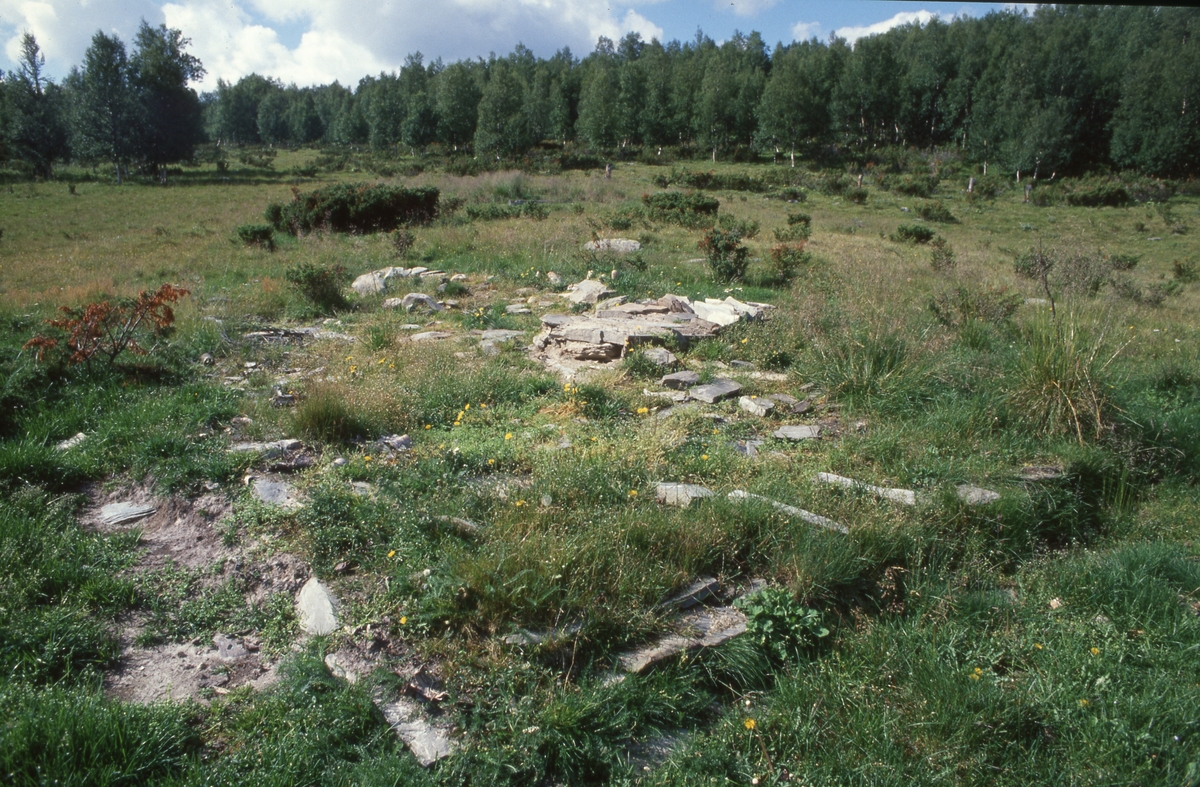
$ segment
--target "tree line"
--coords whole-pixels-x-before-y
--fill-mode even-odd
[[[794,164],[796,156],[844,152],[862,156],[879,147],[958,148],[967,159],[1036,177],[1114,167],[1169,178],[1200,173],[1200,41],[1200,10],[1186,8],[1059,5],[903,26],[850,44],[838,38],[779,44],[770,52],[759,33],[736,34],[720,45],[700,32],[690,42],[645,42],[634,32],[615,42],[602,37],[593,52],[579,60],[566,48],[544,59],[519,44],[511,54],[445,64],[412,54],[397,72],[364,77],[353,90],[338,83],[302,88],[254,73],[199,97],[186,85],[204,73],[179,31],[142,25],[129,56],[119,39],[97,32],[83,62],[58,86],[44,78],[33,37],[28,35],[21,68],[1,81],[4,156],[26,160],[44,177],[54,160],[108,161],[120,172],[132,163],[145,168],[187,158],[202,139],[221,145],[350,145],[393,154],[430,149],[495,158],[517,157],[538,146],[573,144],[599,153],[675,147],[716,160],[765,156]]]

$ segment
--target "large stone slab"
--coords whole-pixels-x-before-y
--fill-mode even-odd
[[[719,590],[719,584],[716,579],[709,577],[701,577],[685,588],[660,603],[659,608],[665,610],[687,610],[716,595]]]
[[[152,515],[156,510],[155,505],[129,502],[118,502],[102,506],[98,519],[99,523],[106,526],[114,526],[133,523]]]
[[[607,252],[619,254],[626,254],[640,251],[642,247],[639,241],[629,239],[617,238],[607,238],[590,241],[583,246],[586,251],[597,252]]]
[[[760,399],[756,397],[742,396],[739,400],[739,407],[744,411],[756,416],[763,417],[768,415],[776,404],[770,399]]]
[[[711,404],[739,395],[742,390],[742,386],[731,379],[719,378],[707,384],[693,387],[689,391],[689,395],[696,400]]]
[[[568,286],[567,292],[562,296],[573,303],[594,305],[600,300],[615,293],[602,282],[591,279],[587,279]]]
[[[283,439],[269,442],[243,442],[232,445],[228,450],[233,453],[247,452],[252,453],[262,453],[268,458],[274,458],[286,452],[300,449],[304,446],[301,441],[293,439]]]
[[[388,723],[413,754],[421,766],[428,768],[439,760],[451,755],[454,750],[454,744],[447,730],[434,725],[424,718],[421,707],[417,702],[406,698],[400,698],[391,702],[376,702]]]
[[[826,517],[758,495],[739,490],[733,490],[726,496],[732,500],[755,500],[767,503],[777,510],[785,514],[822,528],[836,531],[845,534],[849,533],[848,528]]]
[[[693,500],[713,496],[712,491],[699,485],[667,482],[661,482],[656,485],[656,500],[663,504],[681,507],[688,507]]]
[[[693,371],[683,371],[665,375],[660,381],[660,385],[671,389],[682,390],[699,384],[700,380],[699,374]]]
[[[308,635],[319,636],[330,635],[338,629],[337,608],[337,601],[330,592],[316,577],[312,577],[301,589],[296,599],[296,611],[301,629]]]
[[[286,482],[267,478],[253,478],[251,488],[254,497],[264,504],[276,506],[287,509],[299,508],[301,504],[299,497],[291,485]]]
[[[970,485],[961,485],[956,488],[956,494],[958,498],[968,505],[973,506],[986,505],[995,502],[1001,498],[1000,494],[994,491]]]
[[[676,618],[670,623],[675,630],[640,648],[620,654],[619,659],[620,666],[628,672],[639,674],[646,672],[652,667],[690,651],[717,646],[745,633],[747,621],[746,615],[734,607],[709,607],[686,612]]]
[[[830,473],[817,473],[815,478],[816,482],[864,491],[890,501],[910,506],[915,506],[917,502],[915,492],[911,490],[880,487]]]
[[[772,433],[774,437],[791,441],[800,441],[818,438],[820,431],[820,427],[816,425],[786,425],[781,427]]]

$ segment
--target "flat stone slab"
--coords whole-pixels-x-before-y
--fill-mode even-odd
[[[454,334],[450,332],[440,331],[430,331],[413,334],[409,337],[409,341],[416,342],[430,341],[451,338]]]
[[[642,351],[644,356],[653,363],[661,367],[672,367],[678,362],[678,358],[667,349],[659,347],[651,347]]]
[[[567,286],[567,292],[562,296],[573,303],[594,305],[600,300],[614,294],[612,290],[600,281],[588,279]]]
[[[435,299],[428,295],[423,293],[408,293],[402,298],[401,305],[405,311],[412,311],[417,308],[423,308],[433,312],[441,311],[442,308]]]
[[[756,416],[763,417],[768,415],[776,404],[771,400],[766,398],[760,399],[756,397],[742,396],[739,400],[739,407],[744,411]]]
[[[713,607],[699,609],[679,615],[672,623],[676,630],[641,648],[621,654],[619,660],[620,666],[628,672],[641,674],[658,664],[679,656],[685,652],[717,646],[745,633],[747,621],[746,615],[734,607]]]
[[[105,505],[101,507],[98,522],[104,526],[113,526],[126,524],[138,521],[152,515],[158,509],[153,505],[128,502],[120,502]]]
[[[296,609],[301,629],[308,635],[319,636],[331,634],[338,629],[337,608],[337,600],[316,577],[311,577],[303,587],[296,598]]]
[[[915,492],[911,490],[892,488],[884,488],[834,474],[821,472],[816,475],[815,482],[829,484],[864,491],[885,499],[905,505],[915,506],[917,502]]]
[[[391,727],[410,750],[421,766],[427,768],[453,753],[455,746],[447,731],[432,724],[423,717],[421,706],[416,702],[403,697],[391,702],[376,702]]]
[[[629,239],[617,238],[606,238],[588,242],[584,246],[585,251],[598,252],[609,252],[619,254],[625,254],[640,251],[642,247],[639,241]]]
[[[248,656],[249,652],[240,640],[235,639],[222,634],[216,634],[213,638],[213,644],[217,651],[218,658],[222,661],[227,662],[234,662],[242,660]]]
[[[810,524],[844,534],[849,534],[848,528],[826,517],[758,495],[739,490],[734,490],[726,496],[732,500],[754,500],[765,502],[786,515],[798,518]]]
[[[692,387],[699,384],[700,380],[699,374],[693,371],[683,371],[665,375],[660,381],[660,385],[672,389],[681,390]]]
[[[524,331],[498,329],[484,330],[480,335],[480,341],[504,342],[522,338],[524,335]]]
[[[994,491],[970,485],[961,485],[956,488],[956,494],[958,498],[968,505],[974,506],[990,504],[1000,499],[1001,495]]]
[[[689,388],[689,395],[696,400],[711,404],[739,395],[743,387],[738,383],[732,380],[721,378],[710,383]]]
[[[301,503],[292,486],[286,482],[263,478],[255,478],[252,482],[252,492],[256,499],[265,504],[272,505],[287,509],[299,508]]]
[[[712,491],[699,485],[667,482],[661,482],[656,485],[656,498],[659,503],[681,507],[688,507],[693,500],[713,496]]]
[[[232,445],[228,450],[233,453],[245,452],[262,453],[270,459],[288,451],[298,450],[304,446],[301,441],[293,439],[284,439],[270,442],[243,442]]]
[[[86,441],[87,437],[85,433],[80,432],[72,437],[57,443],[56,448],[60,451],[66,451],[74,448]]]
[[[532,310],[523,304],[512,304],[505,307],[505,313],[511,315],[521,315],[532,314]]]
[[[701,577],[687,587],[660,603],[659,608],[665,610],[684,610],[689,609],[716,595],[720,586],[716,579],[709,577]]]
[[[818,438],[820,433],[820,427],[815,425],[787,425],[781,427],[772,433],[774,437],[791,441],[800,441]]]

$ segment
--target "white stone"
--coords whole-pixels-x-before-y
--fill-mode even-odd
[[[748,493],[743,490],[734,490],[727,495],[728,499],[734,500],[745,499],[762,501],[770,505],[788,516],[792,516],[819,527],[836,531],[845,534],[849,532],[848,528],[834,521],[820,515],[754,494]]]
[[[619,254],[625,254],[640,251],[642,247],[639,241],[629,239],[615,238],[606,238],[588,242],[584,246],[585,251],[598,252],[609,252]]]
[[[338,627],[336,599],[316,577],[312,577],[302,588],[296,600],[296,609],[301,629],[308,635],[321,636],[333,633]]]
[[[434,312],[441,311],[441,307],[434,298],[424,293],[410,293],[405,295],[401,302],[402,307],[407,311],[411,311],[418,307],[422,307]]]
[[[568,286],[568,292],[563,296],[574,303],[592,305],[601,299],[612,295],[613,291],[600,281],[589,279],[584,280]]]
[[[994,491],[970,485],[961,485],[956,488],[957,497],[968,505],[974,506],[990,504],[1000,499],[1001,495]]]
[[[388,723],[413,754],[421,766],[428,768],[438,761],[452,754],[454,746],[446,731],[434,726],[422,718],[420,706],[414,701],[404,698],[400,698],[393,702],[377,704]]]
[[[774,401],[767,399],[762,399],[746,396],[742,396],[739,400],[739,407],[743,410],[753,415],[762,417],[768,415],[775,405]]]
[[[773,437],[794,441],[799,441],[818,438],[820,431],[820,427],[815,425],[787,425],[781,427],[773,433]]]
[[[64,451],[72,449],[80,445],[87,439],[87,434],[80,432],[72,437],[62,441],[57,444],[57,450]]]
[[[688,507],[693,500],[713,496],[712,491],[699,485],[667,482],[661,482],[656,485],[656,499],[661,503],[681,507]]]
[[[100,523],[107,526],[112,526],[131,523],[145,518],[153,514],[156,510],[155,506],[148,504],[141,504],[129,502],[113,503],[102,506],[99,518]]]
[[[917,502],[915,492],[911,490],[879,487],[859,481],[834,474],[821,472],[814,478],[818,483],[822,483],[840,486],[846,488],[857,489],[868,492],[882,498],[908,506],[915,506]]]
[[[366,296],[384,293],[387,288],[387,283],[384,277],[378,272],[372,272],[361,275],[353,280],[351,285],[352,289],[360,296]]]

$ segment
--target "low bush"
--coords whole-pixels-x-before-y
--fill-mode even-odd
[[[410,231],[406,229],[397,229],[390,234],[390,239],[393,250],[399,258],[404,258],[416,242],[416,236]]]
[[[342,293],[342,287],[350,278],[344,267],[339,264],[328,266],[322,266],[306,261],[294,265],[285,272],[285,279],[297,289],[305,299],[322,313],[327,314],[346,308],[348,304]]]
[[[788,213],[787,215],[787,223],[789,226],[804,225],[811,228],[812,216],[805,213]]]
[[[748,249],[741,245],[741,235],[735,231],[726,231],[715,227],[703,235],[698,245],[701,251],[706,255],[712,276],[718,282],[740,281],[744,277],[747,266]]]
[[[938,322],[950,328],[960,328],[971,322],[982,322],[994,324],[1002,324],[1008,322],[1022,304],[1023,300],[1019,294],[1010,292],[1006,288],[975,290],[962,286],[939,294],[931,299],[928,307]]]
[[[1197,263],[1193,260],[1179,261],[1181,260],[1174,260],[1172,266],[1172,271],[1174,279],[1182,283],[1192,283],[1200,279],[1200,272],[1197,271]]]
[[[779,243],[772,247],[769,256],[772,271],[778,278],[785,282],[789,281],[794,278],[797,272],[811,261],[811,254],[804,250],[805,244],[803,240],[789,243]]]
[[[729,214],[723,214],[718,217],[717,226],[729,232],[735,232],[741,237],[745,239],[752,239],[757,236],[760,229],[760,223],[755,220],[741,220]]]
[[[957,264],[957,260],[956,253],[949,247],[944,238],[938,237],[931,242],[930,257],[930,263],[932,268],[937,271],[946,271],[955,268]]]
[[[952,223],[956,221],[955,217],[943,203],[936,201],[925,201],[920,204],[917,209],[918,216],[925,220],[946,223]]]
[[[895,232],[890,235],[891,240],[901,242],[928,243],[933,240],[935,234],[933,230],[928,227],[921,225],[905,225],[903,224],[898,226]]]
[[[716,198],[701,194],[673,191],[666,191],[643,195],[642,200],[649,212],[651,219],[658,222],[675,224],[689,228],[710,228],[715,223],[720,204]]]
[[[244,224],[236,228],[236,235],[244,246],[255,246],[271,250],[275,249],[274,234],[274,228],[268,224]]]
[[[780,588],[765,588],[759,592],[745,597],[736,603],[747,615],[746,634],[775,659],[780,662],[794,661],[830,634],[829,630],[822,625],[822,616],[819,611],[807,608],[797,600],[791,592]]]
[[[845,196],[848,201],[855,204],[861,205],[865,204],[869,196],[868,189],[856,187],[850,189],[845,192]]]
[[[716,173],[712,171],[692,171],[685,169],[672,169],[669,178],[660,178],[668,183],[701,190],[717,190],[763,192],[768,190],[769,186],[764,180],[748,175],[737,173]]]
[[[360,233],[389,232],[402,226],[429,222],[438,216],[439,190],[432,187],[407,188],[382,184],[342,183],[305,193],[293,189],[294,199],[286,204],[273,203],[266,209],[266,218],[277,230],[296,235],[317,230],[335,232]]]
[[[1131,201],[1129,194],[1122,184],[1110,182],[1086,182],[1076,186],[1066,194],[1067,205],[1088,207],[1107,206],[1119,206],[1127,204]]]
[[[773,230],[773,235],[776,241],[782,243],[802,242],[807,240],[810,236],[811,232],[810,226],[806,224],[797,224],[782,228],[777,228]]]
[[[931,196],[937,187],[938,179],[931,175],[903,174],[901,175],[886,175],[879,179],[878,183],[881,188],[910,196],[927,198]]]
[[[548,209],[539,203],[530,201],[517,204],[498,204],[490,203],[479,205],[468,205],[465,210],[467,218],[471,220],[488,221],[510,219],[525,217],[540,220],[547,218],[549,214]]]

